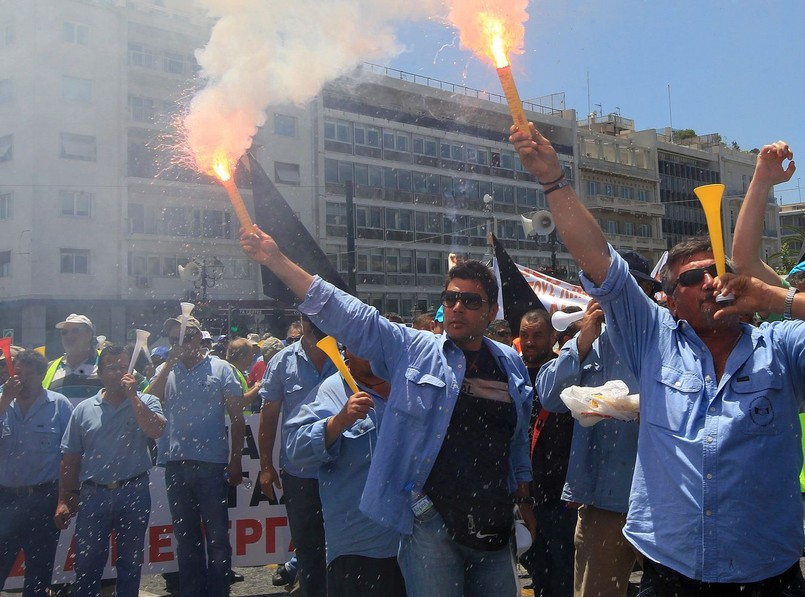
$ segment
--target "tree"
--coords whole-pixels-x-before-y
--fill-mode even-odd
[[[676,132],[676,140],[683,140],[691,138],[698,136],[694,129],[683,129]]]

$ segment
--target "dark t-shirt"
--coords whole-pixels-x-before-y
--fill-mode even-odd
[[[532,492],[537,504],[560,498],[565,481],[572,442],[573,420],[571,413],[561,413],[551,412],[548,417],[539,436],[532,458],[532,469],[533,473]],[[542,408],[540,401],[535,391],[530,434],[533,430],[533,424]],[[528,368],[528,372],[534,387],[539,368]]]
[[[508,500],[507,478],[511,439],[514,433],[516,418],[515,408],[508,392],[508,381],[505,373],[498,365],[485,345],[480,352],[465,351],[467,366],[465,378],[440,451],[425,487],[426,494],[459,499]]]

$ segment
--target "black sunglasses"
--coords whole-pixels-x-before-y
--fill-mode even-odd
[[[183,340],[183,344],[193,340],[197,334],[190,332],[186,332]],[[168,340],[171,345],[175,345],[179,343],[179,336],[169,336]]]
[[[477,293],[467,292],[443,291],[441,294],[441,304],[448,308],[454,308],[458,302],[460,300],[465,307],[470,310],[479,310],[483,304],[489,302],[485,299],[483,299],[481,295]]]
[[[717,269],[715,264],[711,264],[710,266],[699,268],[693,268],[681,273],[667,294],[672,294],[678,285],[685,287],[689,287],[701,284],[704,279],[704,274],[707,273],[713,278],[717,277]],[[725,271],[729,273],[734,273],[734,270],[728,265],[725,266]]]

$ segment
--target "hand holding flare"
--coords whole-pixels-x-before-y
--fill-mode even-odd
[[[2,353],[5,358],[9,377],[14,376],[14,371],[12,361],[11,349],[12,339],[9,337],[0,338],[0,350],[2,350]]]

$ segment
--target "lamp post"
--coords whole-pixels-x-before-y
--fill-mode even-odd
[[[192,281],[194,288],[201,290],[201,302],[206,304],[207,298],[207,289],[215,286],[218,281],[222,278],[224,271],[224,264],[216,257],[207,257],[199,256],[192,259],[184,266],[179,266],[179,277],[183,280],[188,281]]]
[[[495,231],[494,199],[490,194],[485,194],[483,197],[483,212],[486,218],[487,242],[487,257],[490,264],[492,263],[493,257],[493,244],[492,235]]]

